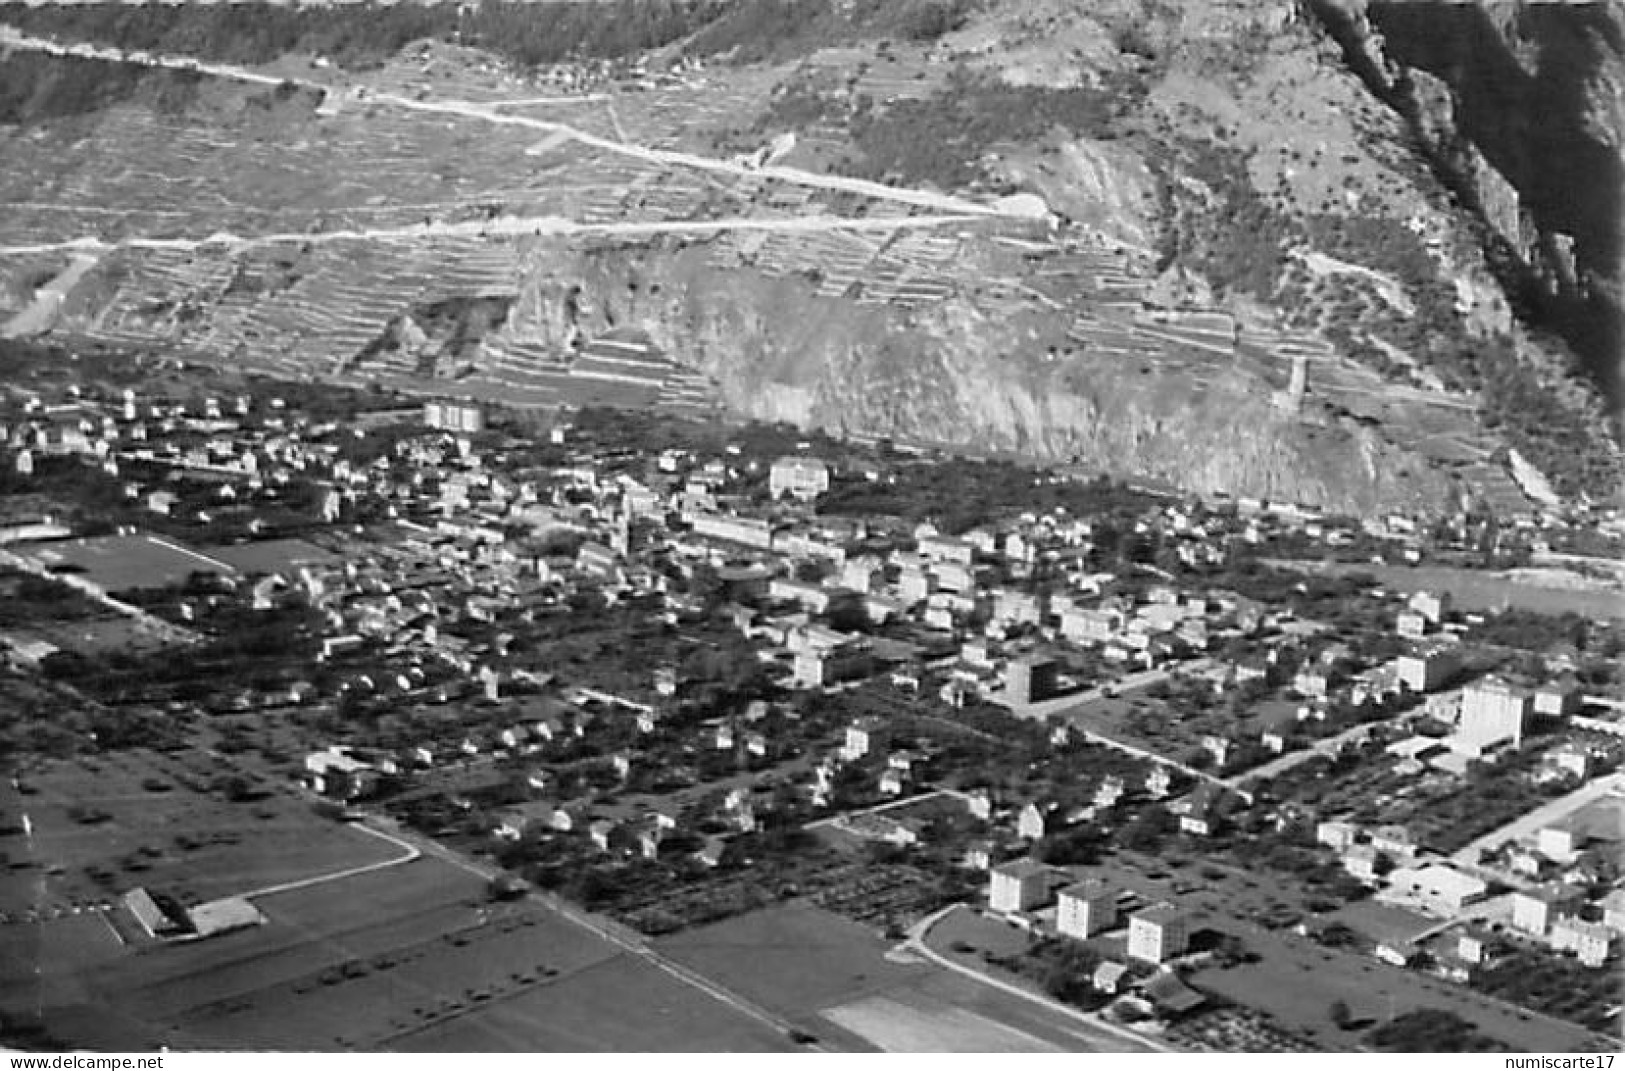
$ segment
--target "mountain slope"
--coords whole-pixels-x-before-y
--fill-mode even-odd
[[[1482,103],[1425,73],[1398,74],[1395,40],[1429,34],[1356,7],[1224,0],[1040,2],[744,0],[731,4],[618,5],[645,18],[634,34],[569,25],[576,60],[517,80],[467,44],[472,38],[517,60],[553,14],[488,5],[459,31],[417,14],[321,14],[320,31],[269,11],[253,49],[169,11],[135,32],[109,14],[0,7],[0,22],[219,58],[251,58],[312,88],[270,101],[193,86],[161,93],[139,77],[128,90],[12,96],[13,201],[45,204],[69,191],[103,209],[161,200],[151,186],[118,181],[134,146],[187,197],[114,218],[24,212],[0,226],[0,279],[37,280],[61,252],[6,253],[78,225],[118,244],[136,236],[288,233],[273,243],[116,245],[70,294],[57,330],[259,362],[285,371],[407,378],[422,370],[371,343],[413,309],[490,297],[507,315],[485,327],[444,389],[544,405],[636,386],[628,399],[711,399],[739,413],[1146,474],[1195,488],[1300,500],[1344,510],[1526,508],[1515,477],[1573,496],[1614,494],[1622,471],[1601,388],[1612,382],[1586,332],[1607,334],[1608,243],[1561,236],[1618,211],[1600,199],[1567,221],[1483,130]],[[364,70],[319,67],[290,51],[342,42]],[[642,356],[592,342],[628,330],[650,338],[662,357]],[[385,60],[401,23],[466,46],[414,44]],[[0,63],[0,79],[14,88],[37,70],[43,59],[19,53]],[[880,186],[818,184],[829,173],[928,192],[894,199]],[[383,27],[376,51],[343,27]],[[1407,59],[1452,74],[1460,64],[1417,53]],[[516,116],[555,133],[511,137]],[[1531,278],[1555,291],[1546,305],[1529,300]],[[344,226],[344,239],[294,240]],[[450,116],[435,101],[474,100]]]

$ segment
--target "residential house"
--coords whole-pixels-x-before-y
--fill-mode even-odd
[[[1129,969],[1127,965],[1114,960],[1103,960],[1097,966],[1091,978],[1091,985],[1098,992],[1109,995],[1117,995],[1129,974]]]
[[[1029,802],[1019,811],[1017,819],[1017,834],[1027,840],[1038,840],[1046,835],[1054,805],[1050,804],[1042,806],[1035,802]]]
[[[1557,882],[1549,882],[1537,887],[1515,890],[1512,896],[1512,923],[1515,928],[1537,936],[1545,936],[1555,921],[1559,918],[1575,914],[1583,900],[1582,890]]]
[[[1532,701],[1533,713],[1540,716],[1550,718],[1566,717],[1577,712],[1580,705],[1581,694],[1577,683],[1571,680],[1556,682],[1550,682],[1535,689]]]
[[[1616,889],[1608,894],[1602,901],[1603,923],[1618,932],[1625,933],[1625,889]]]
[[[858,719],[847,727],[843,746],[840,753],[842,760],[849,762],[853,762],[884,748],[889,738],[889,733],[882,722],[877,718],[871,716]]]
[[[1371,831],[1370,842],[1375,849],[1396,862],[1406,862],[1414,858],[1419,850],[1419,846],[1413,834],[1403,825],[1385,825],[1377,827]]]
[[[974,817],[984,821],[989,821],[992,816],[993,803],[990,794],[984,789],[978,789],[965,794],[964,800],[967,811]]]
[[[968,869],[985,871],[991,869],[994,856],[991,842],[983,840],[969,842],[961,859],[961,866]]]
[[[1408,967],[1417,962],[1421,955],[1421,951],[1414,943],[1399,939],[1389,939],[1378,943],[1374,951],[1375,957],[1383,962],[1396,967]]]
[[[1402,611],[1396,617],[1396,631],[1399,636],[1411,639],[1420,639],[1426,635],[1428,628],[1428,620],[1422,615],[1412,611]]]
[[[1345,871],[1353,877],[1363,882],[1372,883],[1378,881],[1380,853],[1370,844],[1352,844],[1343,851],[1342,864]]]
[[[1591,755],[1585,747],[1574,744],[1566,744],[1550,751],[1545,757],[1546,764],[1563,777],[1570,777],[1577,781],[1583,781],[1591,774]]]
[[[720,836],[711,836],[706,838],[704,845],[692,855],[694,859],[709,868],[714,868],[720,865],[725,855],[727,844],[727,838]]]
[[[1603,923],[1585,921],[1573,916],[1558,919],[1552,924],[1550,939],[1553,950],[1574,952],[1584,966],[1600,969],[1610,956],[1616,933]]]
[[[1197,836],[1209,836],[1216,830],[1220,817],[1218,805],[1222,790],[1210,782],[1204,782],[1187,796],[1169,805],[1169,811],[1178,818],[1180,830],[1185,833]]]
[[[1413,594],[1407,602],[1408,611],[1418,615],[1431,625],[1441,625],[1451,610],[1451,596],[1447,593],[1436,594],[1424,591]]]
[[[1489,931],[1478,925],[1469,925],[1458,933],[1454,951],[1456,956],[1469,965],[1477,967],[1491,966],[1495,959],[1496,941]]]
[[[1541,828],[1537,834],[1537,848],[1541,855],[1555,863],[1564,864],[1571,862],[1578,856],[1583,835],[1573,824],[1566,822],[1559,822]]]
[[[1096,789],[1092,799],[1094,806],[1103,809],[1112,807],[1125,795],[1125,787],[1121,777],[1114,775],[1105,776]]]

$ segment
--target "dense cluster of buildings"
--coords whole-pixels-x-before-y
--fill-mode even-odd
[[[876,469],[831,461],[808,447],[751,457],[736,447],[650,454],[607,446],[563,423],[538,451],[505,438],[476,405],[433,401],[419,408],[362,414],[354,426],[311,419],[279,398],[201,397],[185,403],[121,396],[27,399],[3,416],[5,459],[20,475],[45,457],[72,457],[116,482],[126,515],[152,517],[178,555],[189,529],[258,547],[219,591],[147,603],[147,610],[203,627],[213,608],[310,607],[321,631],[314,659],[273,695],[224,681],[217,702],[225,709],[358,710],[395,715],[389,742],[314,740],[299,775],[315,792],[360,801],[423,780],[467,781],[473,771],[520,771],[524,796],[489,814],[494,844],[560,837],[605,857],[655,859],[677,839],[714,867],[733,838],[762,829],[789,797],[821,814],[839,810],[839,787],[860,771],[867,796],[901,802],[932,793],[942,755],[896,733],[882,714],[840,725],[836,741],[814,739],[785,694],[835,693],[875,684],[943,710],[993,704],[1041,720],[1084,692],[1110,697],[1153,679],[1202,727],[1186,743],[1125,747],[1135,772],[1089,779],[1051,797],[1015,798],[985,791],[964,794],[976,836],[953,846],[972,870],[987,872],[989,910],[1082,942],[1112,937],[1114,956],[1098,972],[1103,993],[1192,954],[1193,919],[1171,902],[1135,905],[1133,894],[1097,878],[1067,877],[1024,854],[1045,839],[1086,823],[1110,823],[1124,808],[1165,807],[1181,835],[1213,839],[1235,809],[1255,804],[1240,778],[1301,755],[1334,755],[1380,738],[1395,769],[1419,777],[1471,778],[1477,765],[1520,751],[1530,737],[1596,715],[1569,666],[1489,672],[1465,636],[1473,620],[1431,592],[1395,599],[1380,637],[1298,619],[1288,607],[1173,576],[1218,571],[1236,544],[1266,547],[1295,539],[1335,550],[1360,540],[1394,542],[1408,552],[1427,544],[1404,517],[1362,524],[1253,501],[1223,507],[1156,499],[1108,535],[1114,544],[1142,538],[1157,550],[1133,566],[1103,548],[1102,520],[1055,509],[1032,511],[961,531],[886,516],[829,516],[817,507],[839,481],[877,481]],[[1467,918],[1509,877],[1517,886],[1513,925],[1554,949],[1600,965],[1616,950],[1621,905],[1573,894],[1597,838],[1619,836],[1564,819],[1483,860],[1445,859],[1404,828],[1346,814],[1313,814],[1313,840],[1355,881],[1442,918]],[[677,659],[562,661],[534,637],[552,622],[634,606],[642,619],[681,632],[722,627],[774,684],[772,697],[673,726],[671,714],[697,693]],[[587,802],[594,792],[661,779],[697,786],[701,770],[778,768],[779,786],[749,785],[638,811],[606,811]],[[931,824],[881,810],[837,815],[857,838],[916,847],[939,835]],[[1613,755],[1575,742],[1550,749],[1539,776],[1579,786],[1608,772]],[[28,551],[70,533],[37,519],[0,530],[25,561]],[[1197,713],[1210,704],[1270,704],[1276,718],[1211,719]],[[1062,748],[1077,726],[1055,725],[1051,742]]]

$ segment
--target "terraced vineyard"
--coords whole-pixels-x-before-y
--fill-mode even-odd
[[[882,106],[944,93],[950,68],[915,48],[826,47],[793,64],[579,78],[553,70],[522,76],[472,50],[433,42],[407,49],[376,70],[353,74],[287,57],[259,71],[144,54],[133,62],[187,71],[195,83],[186,107],[129,102],[52,124],[8,131],[0,183],[0,322],[111,345],[156,348],[293,375],[381,381],[406,390],[494,399],[520,406],[607,404],[702,410],[739,405],[740,372],[688,342],[697,294],[770,287],[833,324],[855,317],[937,333],[956,323],[1029,324],[1016,359],[1040,389],[1086,395],[1103,379],[1168,383],[1193,410],[1212,392],[1251,397],[1283,424],[1360,430],[1511,513],[1529,506],[1502,463],[1504,444],[1482,427],[1475,397],[1399,385],[1353,359],[1316,331],[1286,327],[1285,317],[1157,298],[1154,253],[1025,201],[865,182],[816,170],[848,132],[814,123],[762,163],[736,154],[772,132],[754,119],[776,86],[845,74],[847,91]],[[512,310],[449,360],[383,340],[419,307],[500,298]],[[560,280],[538,282],[562,255],[592,261],[600,249],[627,263],[626,293],[586,293],[584,310]],[[75,258],[82,273],[49,316],[33,296]],[[1296,361],[1307,366],[1308,391],[1301,400],[1284,397]],[[21,48],[58,47],[11,35]]]

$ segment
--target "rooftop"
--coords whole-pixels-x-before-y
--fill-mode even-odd
[[[1132,921],[1140,921],[1157,925],[1164,925],[1174,922],[1187,920],[1187,915],[1171,904],[1158,904],[1141,911],[1132,916]]]
[[[1050,871],[1049,867],[1031,858],[1021,858],[1001,865],[995,868],[993,872],[998,875],[1019,880],[1025,879],[1030,877],[1047,875]]]

